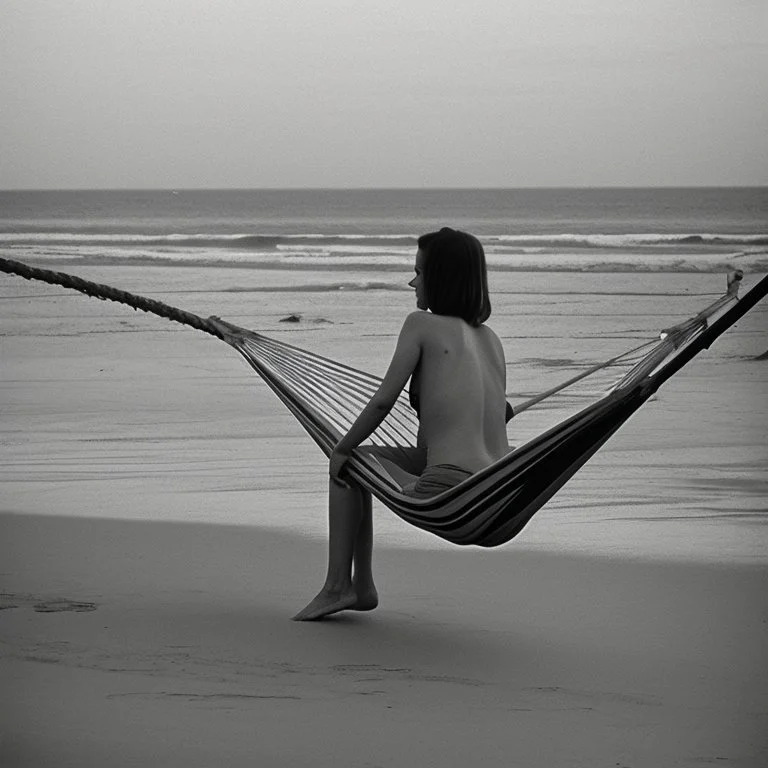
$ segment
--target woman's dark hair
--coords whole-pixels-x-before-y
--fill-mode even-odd
[[[418,247],[424,253],[423,276],[428,308],[435,314],[455,316],[462,318],[475,328],[485,322],[492,312],[488,294],[486,261],[483,248],[478,239],[468,233],[445,227],[438,231],[426,234],[418,238]]]

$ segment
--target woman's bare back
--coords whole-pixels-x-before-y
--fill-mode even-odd
[[[505,420],[506,398],[506,370],[502,345],[494,332],[486,326],[472,327],[460,318],[428,314],[427,332],[422,338],[422,353],[415,376],[419,396],[420,424],[419,443],[427,449],[427,465],[452,464],[474,472],[494,462],[509,451]]]

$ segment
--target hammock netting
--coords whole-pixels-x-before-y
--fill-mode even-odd
[[[545,407],[555,395],[577,391],[570,399],[577,412],[560,420],[502,458],[450,490],[429,499],[413,499],[402,490],[403,470],[417,475],[420,470],[417,448],[418,421],[404,394],[366,444],[355,451],[348,465],[353,478],[405,521],[459,545],[499,546],[516,536],[530,519],[660,386],[768,294],[768,277],[764,277],[738,298],[740,273],[731,273],[727,292],[696,315],[622,354],[590,367],[557,387],[514,406],[516,416],[532,407]],[[381,384],[381,379],[328,358],[247,329],[231,326],[235,332],[224,340],[235,348],[276,394],[327,456]],[[90,296],[116,301],[193,327],[223,339],[221,332],[210,321],[167,305],[63,273],[33,268],[15,261],[0,259],[0,271],[78,290]]]

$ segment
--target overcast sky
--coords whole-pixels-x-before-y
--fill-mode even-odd
[[[0,0],[0,188],[207,187],[367,187],[667,185],[767,185],[768,181],[768,2],[763,0],[144,0]]]

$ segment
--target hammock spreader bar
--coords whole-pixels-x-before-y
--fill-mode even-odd
[[[516,536],[531,518],[665,381],[679,370],[768,294],[768,276],[762,279],[738,300],[738,275],[730,280],[728,292],[693,318],[663,332],[660,339],[598,365],[559,386],[516,407],[516,413],[584,378],[648,347],[647,351],[604,396],[445,493],[430,499],[416,500],[405,494],[386,464],[408,456],[408,448],[414,446],[419,422],[403,397],[371,439],[371,447],[363,446],[354,452],[349,464],[351,474],[364,487],[407,522],[459,545],[499,546]],[[237,336],[228,340],[276,394],[327,456],[350,425],[363,405],[377,389],[381,379],[319,355],[244,329],[236,329]],[[62,273],[30,267],[22,263],[0,258],[0,271],[69,288],[97,298],[111,300],[185,324],[222,339],[220,331],[207,320],[162,303]]]

